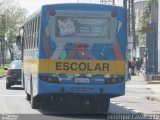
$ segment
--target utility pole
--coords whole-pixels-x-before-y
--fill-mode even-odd
[[[130,0],[131,2],[131,14],[132,26],[132,30],[133,44],[133,49],[137,50],[136,49],[137,43],[135,29],[135,20],[134,7],[134,0]]]
[[[133,45],[132,47],[128,49],[129,54],[132,55],[129,57],[133,58],[131,57],[136,57],[136,50],[137,42],[136,38],[135,25],[135,21],[134,6],[134,0],[123,0],[123,5],[124,7],[127,11],[127,38],[131,40],[130,42],[133,41],[132,45]]]
[[[126,24],[127,25],[127,33],[126,33],[126,39],[127,39],[127,42],[126,42],[126,49],[128,51],[128,24],[129,22],[128,22],[128,8],[127,7],[128,0],[123,0],[123,6],[125,9],[126,10],[125,16],[126,18],[125,18],[127,22]],[[129,56],[128,54],[127,56]],[[128,53],[128,52],[127,53]]]
[[[130,27],[132,22],[131,21],[131,9],[132,11],[131,6],[131,0],[128,0],[128,5],[127,3],[128,7],[128,12],[127,16],[128,20],[127,18],[128,22],[127,26],[128,24],[128,36],[131,36],[131,27]]]

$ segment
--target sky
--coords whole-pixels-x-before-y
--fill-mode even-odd
[[[22,7],[27,9],[28,11],[28,12],[27,16],[31,15],[33,13],[37,10],[43,5],[47,4],[62,3],[78,3],[76,2],[83,3],[100,3],[100,0],[16,0],[20,5]],[[123,0],[115,0],[116,4],[120,6],[122,6]]]

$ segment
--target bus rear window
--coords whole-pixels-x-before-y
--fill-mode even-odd
[[[76,17],[56,16],[55,37],[76,37],[93,38],[103,38],[110,39],[111,37],[111,19],[109,18],[84,18]]]

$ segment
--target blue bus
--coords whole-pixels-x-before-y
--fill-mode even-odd
[[[80,103],[88,103],[89,109],[96,111],[107,111],[110,103],[110,98],[125,95],[126,57],[126,18],[125,9],[121,7],[109,5],[95,4],[67,3],[69,4],[60,4],[46,5],[42,6],[41,10],[35,13],[30,17],[28,19],[23,26],[22,44],[22,51],[23,69],[22,78],[23,84],[26,94],[26,99],[31,101],[31,107],[35,109],[39,108],[43,98],[47,101],[57,101],[68,104],[75,103],[79,104]]]

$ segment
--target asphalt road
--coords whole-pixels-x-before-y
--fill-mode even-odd
[[[2,120],[6,120],[5,118],[11,118],[15,120],[73,120],[77,119],[90,120],[96,119],[97,120],[107,120],[107,115],[87,114],[77,114],[75,111],[79,108],[72,108],[74,109],[70,111],[67,109],[64,111],[68,111],[65,113],[60,114],[54,109],[39,109],[37,110],[31,109],[30,103],[25,99],[25,93],[21,86],[13,86],[10,90],[6,90],[5,85],[5,78],[0,78],[0,117]],[[109,110],[109,115],[114,114],[126,114],[130,115],[132,114],[136,114],[138,108],[137,108],[133,106],[140,106],[137,104],[142,104],[141,98],[138,99],[136,96],[134,100],[130,93],[129,96],[121,97],[112,99]],[[145,108],[141,108],[141,113],[146,109],[144,105],[143,107]],[[154,105],[159,105],[159,103],[154,103]],[[146,100],[146,102],[151,102],[147,100]],[[69,112],[71,114],[65,114]],[[155,109],[151,107],[151,109],[153,109],[154,110]],[[132,106],[132,108],[129,107]]]

